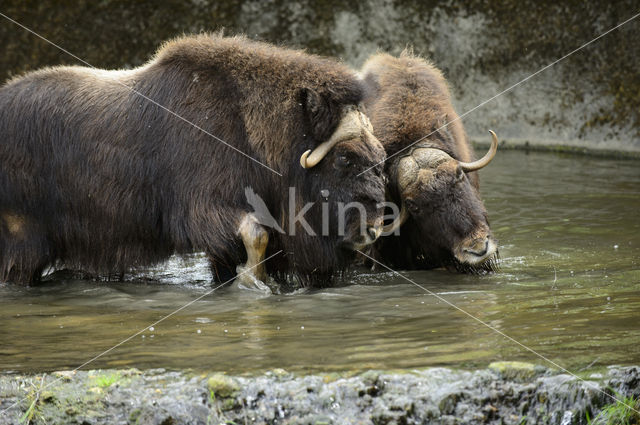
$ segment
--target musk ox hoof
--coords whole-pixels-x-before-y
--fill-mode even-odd
[[[271,288],[261,280],[254,275],[252,271],[247,271],[246,266],[242,265],[237,267],[236,271],[238,275],[237,276],[232,285],[232,287],[239,289],[259,292],[265,294],[272,294]]]

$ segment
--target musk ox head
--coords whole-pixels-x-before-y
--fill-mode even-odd
[[[300,156],[300,165],[313,174],[316,171],[325,176],[325,185],[333,187],[333,192],[326,189],[319,190],[322,202],[329,203],[326,207],[337,213],[338,234],[340,246],[346,249],[357,250],[375,242],[382,232],[382,208],[380,204],[384,201],[385,190],[382,163],[385,158],[384,148],[373,134],[373,129],[368,118],[357,106],[344,106],[339,124],[329,139],[321,143],[314,149],[307,150]],[[358,175],[369,167],[374,167],[370,174]]]
[[[401,233],[406,232],[402,239],[410,238],[410,245],[417,248],[415,261],[429,267],[445,266],[463,272],[489,271],[495,269],[497,256],[497,243],[490,230],[486,210],[480,198],[477,188],[468,178],[467,173],[477,170],[487,165],[495,155],[498,142],[495,133],[491,132],[493,139],[490,151],[482,159],[472,162],[458,161],[442,150],[430,147],[428,143],[414,145],[409,154],[396,160],[391,181],[402,205],[399,217],[384,229],[385,234],[392,233],[402,226]]]
[[[336,92],[324,93],[320,90],[304,89],[300,98],[303,114],[302,140],[294,151],[296,157],[292,159],[291,180],[295,183],[296,209],[288,212],[289,228],[288,237],[283,238],[287,264],[277,268],[281,270],[295,270],[298,278],[305,286],[321,286],[330,283],[333,274],[347,268],[354,258],[355,251],[373,243],[382,233],[385,193],[384,161],[386,157],[384,148],[373,134],[373,128],[358,102],[362,100],[362,89],[359,80],[354,80],[359,83],[358,96],[348,101],[341,99],[336,100]],[[366,174],[359,175],[370,168]]]
[[[374,133],[384,146],[389,159],[385,167],[389,177],[388,191],[390,200],[400,205],[401,212],[397,220],[385,229],[384,235],[399,228],[399,235],[382,238],[377,249],[384,260],[395,267],[412,268],[432,268],[444,266],[463,272],[493,270],[496,264],[497,244],[491,233],[485,208],[480,197],[477,170],[488,164],[495,154],[497,139],[494,133],[491,152],[481,160],[475,161],[459,118],[453,107],[447,83],[440,71],[424,59],[405,51],[398,57],[385,54],[375,54],[364,65],[361,74],[367,85],[366,111],[374,127]]]

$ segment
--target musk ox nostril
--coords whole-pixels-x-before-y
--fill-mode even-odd
[[[484,256],[487,252],[489,247],[489,243],[488,239],[485,239],[483,248],[481,253],[478,253],[479,256]]]
[[[466,252],[480,257],[485,255],[487,252],[489,248],[489,242],[488,238],[483,239],[485,240],[476,241],[473,245],[463,250]]]

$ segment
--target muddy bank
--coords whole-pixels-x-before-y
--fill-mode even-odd
[[[585,382],[532,364],[503,362],[490,365],[488,369],[470,372],[439,368],[418,371],[382,372],[371,371],[353,376],[337,374],[298,376],[279,369],[251,377],[169,372],[162,370],[97,370],[77,373],[59,372],[41,376],[25,375],[5,375],[0,378],[0,409],[9,409],[0,418],[0,424],[26,423],[30,418],[32,423],[129,424],[216,424],[220,423],[317,424],[408,424],[419,423],[442,424],[587,424],[587,416],[593,419],[603,407],[614,401],[597,389],[620,396],[640,396],[640,367],[614,367],[584,375]]]

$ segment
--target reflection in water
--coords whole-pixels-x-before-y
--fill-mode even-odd
[[[408,272],[407,277],[574,372],[596,361],[595,365],[640,364],[640,168],[637,162],[502,151],[491,166],[481,172],[483,193],[495,235],[500,239],[501,272],[485,276],[456,275],[444,271]],[[276,368],[308,372],[312,371],[411,368],[441,365],[470,368],[505,358],[545,362],[394,274],[357,271],[338,288],[267,297],[224,288],[188,307],[96,361],[91,367],[151,367],[209,369],[241,373]],[[73,368],[210,290],[208,270],[203,259],[195,256],[184,261],[176,259],[125,284],[78,280],[56,280],[34,288],[0,285],[0,369],[4,371],[34,371]]]

